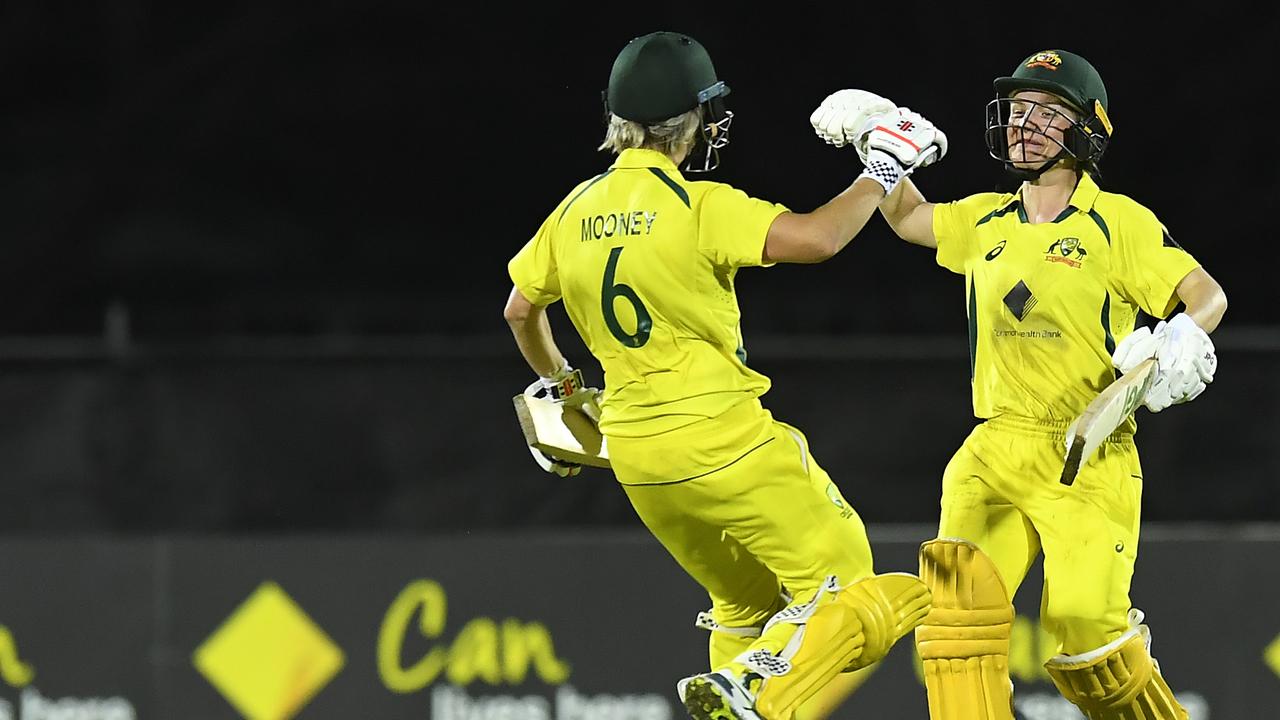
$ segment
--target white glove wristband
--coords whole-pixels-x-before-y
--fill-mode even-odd
[[[563,361],[563,367],[549,376],[540,376],[526,388],[525,394],[534,395],[540,390],[545,391],[547,396],[557,399],[571,393],[559,392],[560,385],[575,372],[565,357]]]
[[[892,192],[905,176],[905,172],[901,165],[887,153],[872,148],[868,153],[864,171],[860,174],[858,178],[869,178],[880,184],[884,189],[886,196]]]

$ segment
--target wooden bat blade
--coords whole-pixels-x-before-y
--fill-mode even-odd
[[[547,399],[531,397],[523,394],[514,396],[513,401],[518,419],[527,444],[555,458],[588,466],[610,468],[606,439],[600,433],[594,421],[580,410]]]
[[[1086,463],[1093,453],[1140,405],[1156,376],[1156,359],[1147,359],[1103,390],[1071,425],[1067,433],[1065,462],[1060,482],[1065,485],[1071,485],[1082,466]]]

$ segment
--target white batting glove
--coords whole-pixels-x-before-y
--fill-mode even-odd
[[[539,450],[530,446],[530,452],[536,463],[545,471],[561,477],[570,477],[578,475],[581,471],[581,465],[579,464],[555,459]]]
[[[876,116],[866,129],[868,153],[873,149],[882,150],[891,155],[906,169],[912,170],[933,164],[946,155],[947,141],[945,134],[923,116],[905,107],[900,107],[891,112]]]
[[[1144,399],[1143,403],[1152,413],[1157,413],[1173,405],[1191,401],[1205,389],[1206,385],[1194,373],[1188,374],[1185,368],[1174,368],[1167,371],[1160,371]]]
[[[1151,332],[1149,341],[1136,341],[1147,347],[1156,340],[1156,350],[1145,357],[1157,357],[1158,374],[1144,400],[1144,404],[1151,412],[1159,412],[1172,405],[1189,402],[1199,396],[1213,380],[1217,367],[1215,348],[1209,337],[1187,313],[1181,313],[1167,322],[1161,320]]]
[[[1209,335],[1186,313],[1179,313],[1167,323],[1168,337],[1167,345],[1183,347],[1183,352],[1192,364],[1201,380],[1207,384],[1213,381],[1218,364],[1215,347]],[[1195,350],[1187,350],[1186,345]]]
[[[896,111],[896,106],[892,101],[870,92],[856,89],[843,89],[829,95],[811,115],[810,121],[817,135],[826,142],[837,147],[853,145],[865,165],[866,159],[865,131],[869,120],[876,115]]]
[[[868,123],[866,142],[867,150],[866,168],[860,177],[867,177],[880,183],[885,189],[886,195],[892,192],[898,183],[918,168],[930,165],[941,159],[947,151],[946,135],[921,115],[903,107],[892,112],[873,117]]]
[[[599,389],[585,387],[581,371],[572,368],[566,359],[562,368],[550,377],[539,377],[525,389],[524,394],[533,397],[548,398],[554,401],[578,408],[595,422],[599,423],[600,413],[598,403]],[[534,447],[528,448],[535,461],[543,470],[563,477],[576,476],[581,470],[581,465],[551,457]]]
[[[1163,334],[1157,335],[1152,333],[1151,328],[1144,326],[1137,329],[1121,340],[1112,355],[1113,366],[1122,374],[1127,374],[1140,363],[1150,358],[1154,357],[1163,339]]]

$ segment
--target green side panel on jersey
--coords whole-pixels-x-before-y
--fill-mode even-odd
[[[649,171],[664,182],[681,200],[686,207],[691,207],[690,200],[687,191],[668,176],[665,172],[658,168],[650,167]]]
[[[1101,216],[1096,210],[1090,209],[1089,214],[1090,218],[1096,223],[1103,233],[1109,246],[1111,243],[1111,237],[1108,226]]]
[[[975,227],[979,226],[995,218],[1001,217],[1011,212],[1018,211],[1021,213],[1020,209],[1021,205],[1020,201],[1016,200],[1009,205],[1003,208],[992,211],[980,219],[975,223]]]
[[[571,205],[595,184],[612,172],[612,169],[610,169],[592,179],[589,184],[585,187],[566,204],[558,221],[561,221]]]
[[[974,380],[976,371],[977,331],[978,333],[977,320],[976,291],[974,283],[971,277],[969,292],[968,319],[969,345],[971,365],[971,382]]]
[[[1105,338],[1105,348],[1109,356],[1113,354],[1116,348],[1115,341],[1111,331],[1110,322],[1110,294],[1108,291],[1104,297],[1101,312],[1101,323],[1104,330]]]

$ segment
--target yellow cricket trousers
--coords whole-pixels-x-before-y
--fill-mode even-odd
[[[1044,554],[1044,584],[1041,597],[1041,622],[1057,638],[1060,653],[1075,654],[1091,651],[1119,637],[1128,628],[1129,590],[1137,552],[1142,475],[1138,454],[1131,435],[1118,433],[1104,442],[1084,466],[1071,487],[1060,483],[1065,447],[1065,424],[1002,416],[977,425],[948,464],[943,480],[939,537],[961,538],[977,545],[994,561],[1012,598],[1041,549]]]
[[[608,438],[612,467],[642,521],[679,564],[710,595],[713,617],[720,625],[731,628],[759,627],[784,606],[779,597],[814,590],[832,573],[845,585],[872,575],[872,554],[862,521],[811,454],[805,436],[794,427],[777,421],[753,399],[719,416],[661,436],[646,438]],[[731,659],[714,657],[717,645],[712,641],[712,665]]]

